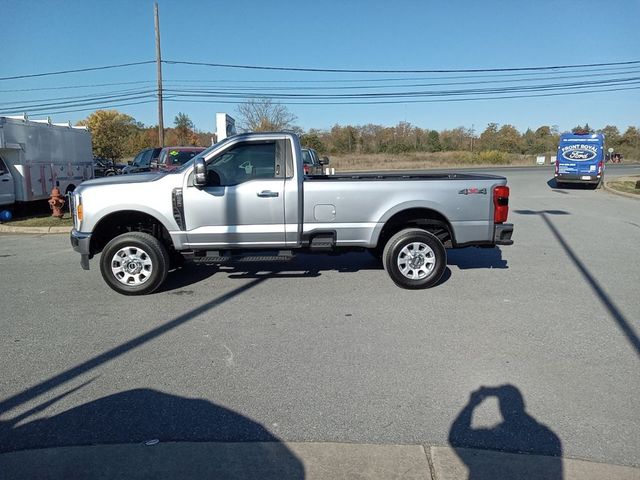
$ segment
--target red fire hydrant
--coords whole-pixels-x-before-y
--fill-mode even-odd
[[[62,208],[66,202],[60,192],[59,188],[57,186],[52,189],[50,198],[48,202],[53,213],[52,214],[53,217],[62,218],[64,214]]]

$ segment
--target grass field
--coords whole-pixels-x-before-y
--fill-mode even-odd
[[[535,156],[512,154],[494,151],[487,152],[437,152],[433,153],[421,152],[402,154],[363,154],[335,155],[330,157],[331,161],[330,166],[339,171],[395,170],[393,169],[411,170],[441,168],[455,168],[493,166],[516,166],[535,165]]]
[[[63,226],[72,226],[74,222],[67,211],[61,219],[53,217],[49,214],[41,214],[28,218],[23,218],[5,223],[3,225],[19,227],[40,227]]]
[[[618,179],[612,180],[607,182],[607,186],[615,190],[636,195],[640,198],[640,189],[636,189],[636,183],[640,180],[640,176],[633,177],[622,177]]]

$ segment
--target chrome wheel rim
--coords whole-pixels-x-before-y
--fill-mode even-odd
[[[127,246],[118,250],[113,256],[111,262],[111,269],[114,276],[121,284],[128,286],[138,286],[143,284],[148,281],[153,271],[153,263],[147,252],[138,247],[132,246]]]
[[[426,244],[422,242],[413,242],[404,246],[399,253],[397,257],[397,266],[402,275],[411,280],[420,280],[426,278],[434,270],[436,261],[434,251]]]

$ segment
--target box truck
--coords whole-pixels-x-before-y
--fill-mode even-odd
[[[70,192],[83,181],[94,177],[91,136],[86,127],[77,127],[70,124],[52,123],[50,119],[42,120],[31,120],[26,115],[18,117],[0,116],[0,210],[6,209],[10,206],[24,202],[29,202],[48,198],[53,187],[57,185],[63,194]]]

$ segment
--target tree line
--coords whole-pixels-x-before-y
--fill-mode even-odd
[[[289,130],[300,134],[302,145],[315,149],[323,155],[376,154],[401,154],[419,152],[470,152],[476,155],[487,153],[496,154],[555,155],[561,133],[557,126],[544,125],[535,129],[529,128],[522,133],[511,124],[489,123],[485,129],[478,134],[475,130],[463,126],[445,130],[424,129],[407,122],[400,122],[393,127],[374,124],[358,125],[335,125],[329,130],[311,129],[307,131],[293,125],[297,118],[283,106],[267,100],[249,102],[238,107],[237,112],[240,128],[246,131],[266,131]],[[88,127],[92,134],[94,156],[116,160],[133,156],[143,148],[158,146],[158,126],[145,126],[130,116],[115,110],[98,110],[79,123]],[[640,159],[640,130],[632,125],[622,132],[615,126],[609,125],[595,131],[588,124],[575,126],[571,131],[585,133],[605,133],[606,146],[630,159]],[[171,146],[209,146],[215,139],[215,133],[198,131],[187,114],[179,113],[174,119],[173,127],[165,129],[165,144]]]
[[[146,126],[129,115],[113,110],[98,110],[77,124],[87,126],[92,135],[93,156],[116,161],[125,158],[134,156],[142,149],[159,146],[159,135],[157,126]],[[215,134],[198,131],[189,117],[183,113],[178,113],[174,119],[174,126],[165,129],[165,145],[170,146],[210,146]]]
[[[561,133],[557,126],[544,125],[534,129],[528,128],[523,134],[510,124],[500,125],[490,122],[485,129],[477,135],[474,130],[464,127],[441,130],[423,129],[406,122],[400,122],[393,127],[371,124],[354,126],[350,125],[343,126],[336,124],[329,130],[312,129],[302,135],[302,143],[324,154],[376,154],[383,153],[398,154],[416,152],[436,152],[459,151],[475,152],[490,151],[529,155],[555,154]],[[608,125],[598,130],[593,130],[588,124],[584,126],[578,125],[571,130],[575,133],[604,133],[607,146],[629,158],[640,159],[640,130],[636,127],[630,126],[622,134],[616,126]]]

